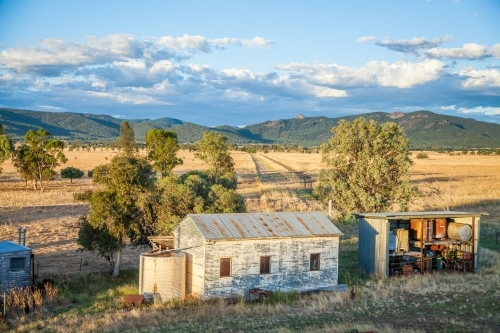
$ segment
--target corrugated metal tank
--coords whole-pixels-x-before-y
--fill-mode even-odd
[[[186,289],[186,253],[162,252],[164,253],[144,253],[140,255],[139,293],[142,295],[146,293],[156,294],[160,301],[166,301],[177,298],[184,298]]]

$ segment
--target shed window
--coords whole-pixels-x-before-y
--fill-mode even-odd
[[[314,254],[310,254],[310,270],[312,271],[316,271],[320,270],[320,254],[318,253],[312,253]]]
[[[231,258],[221,258],[220,261],[220,277],[230,277],[231,275]]]
[[[20,270],[25,269],[26,263],[26,258],[24,257],[19,257],[15,258],[11,258],[10,261],[10,269],[13,270]]]
[[[260,257],[260,274],[269,274],[270,272],[270,256],[262,256],[264,257]]]

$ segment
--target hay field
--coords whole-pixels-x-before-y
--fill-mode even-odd
[[[26,189],[24,182],[8,160],[2,165],[4,171],[0,176],[0,239],[17,240],[17,230],[18,226],[27,227],[27,245],[33,248],[36,258],[36,271],[40,277],[81,272],[90,272],[110,269],[106,262],[92,253],[78,252],[76,223],[79,217],[88,211],[87,205],[73,201],[73,193],[95,188],[86,172],[98,165],[107,163],[118,153],[98,149],[94,151],[65,151],[68,161],[63,167],[73,166],[85,171],[85,177],[73,181],[57,179],[52,182],[45,192],[34,191],[30,188]],[[410,210],[441,210],[445,201],[452,210],[487,211],[491,216],[484,218],[486,222],[490,221],[492,231],[500,218],[500,156],[459,155],[452,156],[430,152],[428,159],[415,159],[411,169],[413,184],[419,188],[422,195],[412,200]],[[314,180],[323,165],[320,154],[284,153],[250,154],[243,152],[233,152],[240,193],[245,197],[248,211],[325,210],[322,206],[310,197],[310,191],[306,190],[298,178],[304,175],[310,176]],[[207,168],[202,161],[195,158],[192,152],[182,150],[178,153],[184,163],[173,170],[177,175],[191,170],[202,170]],[[145,249],[126,249],[123,268],[137,268],[138,254]],[[444,193],[442,199],[429,192],[429,187],[440,189]]]

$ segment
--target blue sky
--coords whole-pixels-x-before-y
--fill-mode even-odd
[[[60,112],[64,111],[103,114],[130,119],[170,117],[205,125],[248,125],[268,120],[292,118],[297,115],[334,117],[378,111],[388,112],[426,109],[434,112],[500,123],[500,0],[313,1],[110,1],[54,1],[0,0],[0,107]]]

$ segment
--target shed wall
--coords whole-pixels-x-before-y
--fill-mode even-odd
[[[186,293],[195,295],[196,296],[203,296],[204,290],[205,253],[205,240],[199,231],[190,219],[186,219],[174,230],[174,248],[186,253]]]
[[[206,245],[205,266],[205,279],[204,298],[225,297],[244,294],[245,290],[257,287],[264,289],[287,291],[291,290],[304,291],[337,286],[338,274],[338,263],[339,237],[309,237],[305,238],[264,239],[229,241],[219,241],[214,244]],[[220,277],[220,258],[227,258],[231,258],[232,270],[230,277]],[[260,274],[260,256],[271,256],[271,274]],[[310,253],[320,253],[320,271],[310,271]]]
[[[5,253],[0,254],[0,289],[2,293],[8,292],[11,287],[28,287],[31,283],[31,250],[24,250],[26,251],[21,251]],[[23,256],[25,259],[25,265],[24,269],[11,270],[10,264],[11,258],[18,258]]]
[[[358,260],[358,269],[365,274],[376,274],[387,278],[389,274],[388,263],[389,257],[389,252],[388,248],[389,244],[389,236],[390,226],[389,221],[385,219],[367,218],[359,218],[359,237]]]
[[[467,224],[472,227],[474,225],[473,233],[474,237],[473,236],[474,242],[474,247],[473,251],[472,250],[470,245],[463,245],[465,244],[460,245],[460,250],[465,252],[469,252],[474,252],[474,271],[479,273],[480,267],[479,261],[480,259],[480,240],[479,242],[480,236],[480,217],[461,217],[459,218],[453,218],[454,222],[458,223]],[[474,224],[473,222],[474,219]]]

